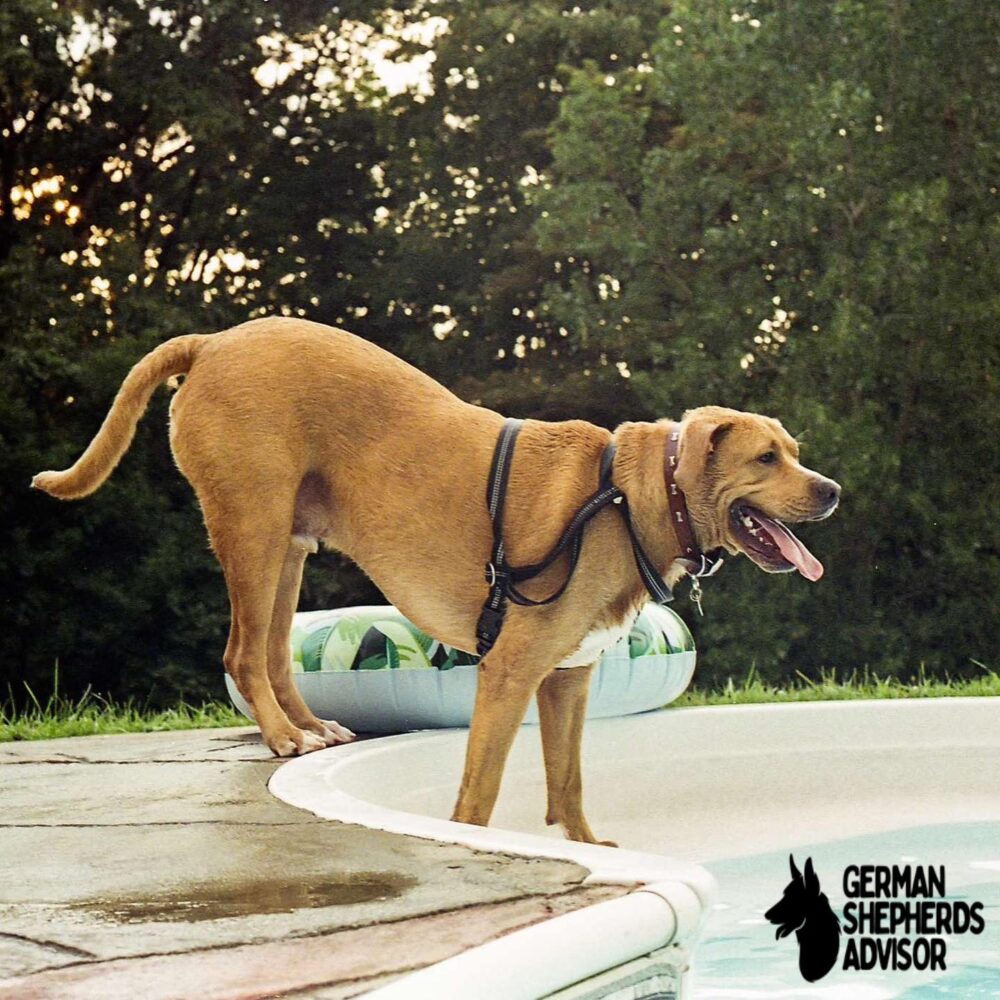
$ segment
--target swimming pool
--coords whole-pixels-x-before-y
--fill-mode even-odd
[[[944,866],[947,901],[981,902],[985,927],[980,934],[965,933],[944,936],[946,970],[843,969],[842,962],[849,937],[859,942],[860,936],[842,934],[839,964],[819,982],[808,984],[797,973],[794,941],[775,942],[775,929],[762,915],[779,898],[781,887],[788,881],[789,859],[784,851],[707,864],[721,886],[698,949],[692,984],[693,996],[701,1000],[766,1000],[777,997],[799,1000],[934,1000],[941,998],[1000,997],[1000,822],[931,825],[801,846],[795,852],[800,864],[811,856],[834,911],[842,917],[847,898],[842,879],[836,877],[859,863],[889,867]],[[890,934],[877,936],[887,942]]]
[[[286,764],[272,777],[271,790],[284,800],[330,818],[498,851],[566,857],[588,866],[593,881],[664,881],[688,887],[708,917],[696,948],[697,929],[687,931],[685,945],[693,949],[695,997],[882,998],[936,996],[953,987],[952,996],[968,996],[955,970],[987,980],[979,948],[998,950],[997,887],[1000,883],[1000,841],[991,852],[977,840],[967,855],[954,849],[972,829],[987,831],[1000,820],[1000,703],[995,699],[931,699],[680,709],[588,722],[584,743],[585,794],[590,822],[598,836],[616,839],[624,849],[569,844],[544,826],[544,783],[537,727],[523,726],[512,751],[493,824],[488,830],[447,822],[462,768],[465,731],[408,734],[329,750]],[[970,955],[945,975],[922,973],[914,980],[894,971],[877,976],[836,969],[814,985],[805,982],[797,969],[795,936],[777,941],[762,913],[782,896],[791,850],[802,864],[810,855],[833,907],[840,913],[842,863],[877,864],[879,857],[901,856],[947,866],[950,887],[976,886],[987,906],[985,934],[952,943],[951,956]],[[713,904],[713,874],[720,887]]]

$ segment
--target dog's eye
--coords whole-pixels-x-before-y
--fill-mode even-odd
[[[773,465],[777,460],[777,455],[775,451],[769,450],[758,457],[757,461],[762,464],[767,465]]]

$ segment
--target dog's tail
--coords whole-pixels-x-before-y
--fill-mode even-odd
[[[188,372],[209,335],[194,334],[174,338],[157,347],[134,366],[126,377],[100,429],[83,454],[72,467],[64,471],[45,471],[34,476],[31,486],[64,500],[79,499],[96,491],[109,476],[131,444],[137,426],[155,389],[169,377]]]

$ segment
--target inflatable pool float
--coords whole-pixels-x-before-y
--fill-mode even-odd
[[[320,718],[332,718],[355,731],[382,734],[424,729],[468,727],[475,699],[478,657],[436,641],[415,626],[389,605],[297,613],[291,632],[293,678],[306,703]],[[603,656],[592,679],[587,716],[593,718],[625,715],[657,709],[676,699],[691,681],[696,657],[693,640],[681,617],[669,609],[649,603],[639,614],[629,634]],[[228,674],[225,679],[232,702],[244,714],[253,717]],[[537,724],[537,709],[533,701],[524,722]]]

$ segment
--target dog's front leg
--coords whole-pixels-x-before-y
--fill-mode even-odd
[[[516,654],[523,651],[515,644],[504,644],[502,639],[480,663],[478,671],[477,694],[467,747],[465,766],[461,787],[452,817],[455,821],[480,825],[488,824],[498,793],[504,766],[516,733],[540,679],[539,671],[525,668],[526,660],[519,662]]]
[[[546,776],[548,803],[546,824],[561,824],[568,839],[617,847],[613,841],[599,841],[592,832],[583,813],[582,796],[581,747],[590,679],[593,669],[592,665],[552,670],[538,689],[537,699]]]

